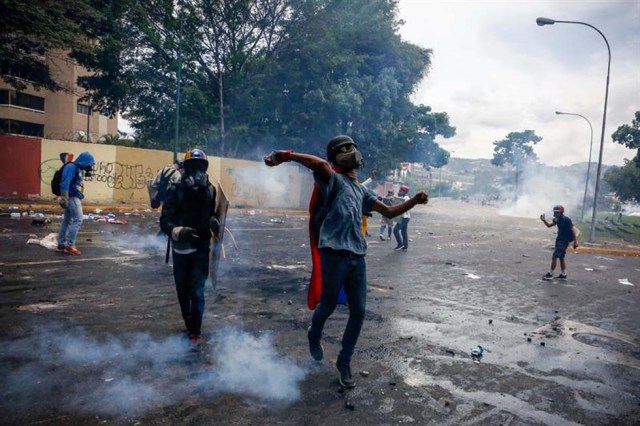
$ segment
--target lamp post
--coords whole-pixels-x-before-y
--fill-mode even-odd
[[[586,202],[587,193],[590,174],[590,168],[592,156],[593,133],[593,129],[591,123],[587,118],[582,115],[575,113],[571,113],[555,111],[555,115],[568,115],[577,116],[583,118],[589,124],[591,133],[590,142],[589,156],[585,187],[581,216],[581,220],[584,221]],[[594,201],[595,204],[595,198]]]
[[[608,61],[606,83],[604,106],[599,154],[599,157],[596,176],[596,180],[592,215],[592,219],[589,238],[589,242],[593,242],[594,238],[596,218],[597,202],[599,190],[600,177],[602,165],[602,160],[604,144],[604,136],[606,124],[607,107],[610,76],[611,52],[608,41],[602,32],[592,25],[587,23],[575,21],[561,21],[542,17],[538,17],[536,20],[537,25],[541,26],[548,25],[552,25],[556,23],[578,24],[587,26],[598,32],[604,40],[606,44],[608,52]]]

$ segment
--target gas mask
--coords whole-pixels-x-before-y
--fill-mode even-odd
[[[92,177],[94,173],[93,165],[90,165],[85,168],[84,169],[84,176],[88,178]]]
[[[185,165],[185,171],[184,175],[183,182],[186,187],[191,187],[195,188],[200,187],[207,187],[208,179],[206,171],[206,166],[197,164],[193,166],[189,165]]]
[[[349,170],[358,169],[364,167],[364,160],[361,152],[357,150],[354,145],[346,145],[335,154],[335,164],[341,168],[345,170]]]

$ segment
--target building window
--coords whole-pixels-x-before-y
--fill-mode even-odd
[[[45,98],[11,90],[5,90],[0,90],[0,104],[7,105],[12,105],[34,110],[41,111],[45,111]]]
[[[17,134],[31,136],[44,137],[44,125],[42,124],[27,122],[18,120],[4,119],[0,119],[0,131],[11,134]]]
[[[86,115],[91,115],[91,110],[90,106],[85,104],[81,104],[79,101],[77,104],[77,113],[83,114]]]

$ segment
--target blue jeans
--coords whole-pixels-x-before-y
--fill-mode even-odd
[[[173,252],[173,271],[177,294],[182,315],[189,334],[200,335],[205,303],[204,294],[205,283],[209,273],[209,248],[205,249],[199,249],[193,253],[184,255]]]
[[[77,235],[83,220],[83,213],[81,199],[77,197],[70,197],[66,209],[65,209],[62,223],[58,238],[58,244],[64,246],[75,246]]]
[[[366,279],[366,266],[365,257],[344,251],[337,251],[329,249],[321,249],[322,290],[321,299],[313,314],[309,337],[314,340],[320,340],[325,323],[336,307],[340,290],[344,286],[349,308],[349,316],[342,340],[342,349],[338,356],[338,363],[349,364],[362,327],[365,315],[367,286]]]
[[[394,235],[398,246],[408,248],[408,224],[411,218],[402,218],[400,223],[397,223],[394,228]]]

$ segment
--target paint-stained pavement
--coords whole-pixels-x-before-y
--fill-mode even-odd
[[[156,240],[158,213],[128,213],[129,225],[84,222],[78,244],[83,256],[71,257],[25,243],[31,233],[41,236],[58,229],[59,219],[44,229],[32,227],[29,220],[0,219],[0,248],[0,381],[0,424],[336,424],[631,424],[640,423],[640,259],[592,254],[569,255],[569,281],[544,282],[539,278],[547,271],[554,235],[537,220],[500,216],[495,208],[435,199],[427,206],[414,209],[409,227],[412,242],[408,252],[393,252],[394,243],[377,240],[377,218],[371,220],[367,263],[369,282],[367,316],[352,366],[358,384],[353,391],[339,392],[333,367],[347,315],[345,307],[339,307],[327,323],[324,341],[326,357],[321,364],[310,360],[305,336],[311,312],[306,308],[306,285],[310,270],[305,216],[280,213],[233,211],[228,221],[239,246],[237,252],[228,239],[217,292],[208,289],[204,325],[205,341],[199,352],[181,351],[181,325],[170,266],[164,264],[164,240]],[[274,359],[266,359],[284,370],[261,370],[260,365],[248,365],[247,374],[254,374],[249,388],[225,386],[224,377],[206,375],[221,367],[215,332],[232,328],[269,343]],[[286,376],[297,367],[304,369],[304,378],[298,383],[270,381],[270,375]],[[486,350],[480,362],[474,364],[469,352],[479,344]],[[291,386],[300,395],[278,399],[279,391]],[[225,357],[254,360],[251,353],[230,352]],[[620,284],[625,277],[632,285]]]

